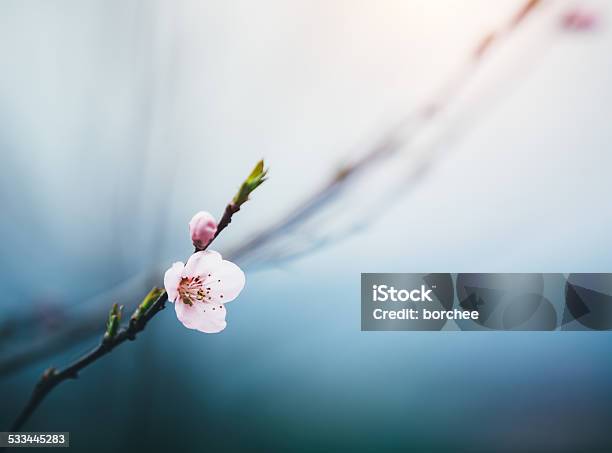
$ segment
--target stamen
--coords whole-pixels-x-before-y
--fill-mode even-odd
[[[180,282],[178,290],[180,299],[186,304],[192,306],[194,301],[202,301],[206,298],[206,294],[203,288],[203,284],[200,277],[196,276],[197,277],[183,277]]]

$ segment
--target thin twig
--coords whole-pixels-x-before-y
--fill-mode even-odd
[[[48,394],[59,384],[68,379],[76,379],[80,371],[100,358],[111,352],[114,348],[128,340],[135,340],[138,333],[142,331],[150,320],[165,307],[168,297],[166,291],[154,288],[138,307],[132,316],[126,328],[119,328],[121,320],[122,308],[115,304],[109,315],[106,331],[100,344],[94,349],[70,365],[59,371],[51,367],[45,371],[36,385],[28,402],[16,419],[11,427],[10,431],[19,431]],[[240,210],[240,206],[249,199],[249,194],[265,181],[266,172],[263,160],[258,163],[253,171],[241,186],[239,192],[227,206],[214,236],[209,242],[207,246],[231,223],[232,216]]]
[[[240,210],[240,206],[232,202],[225,207],[224,213],[217,226],[217,230],[212,239],[207,243],[205,247],[201,248],[196,247],[195,252],[201,251],[206,249],[216,238],[231,222],[233,215]]]
[[[53,368],[48,368],[43,374],[34,389],[29,401],[16,419],[11,427],[10,431],[19,431],[48,394],[58,385],[62,382],[69,379],[76,379],[80,371],[103,356],[109,353],[116,347],[127,340],[135,340],[138,333],[144,330],[149,321],[158,313],[165,308],[165,304],[167,300],[167,293],[164,291],[141,318],[130,320],[128,326],[122,329],[112,338],[104,337],[100,344],[94,349],[70,365],[60,371]]]
[[[306,222],[335,201],[339,196],[350,180],[382,161],[398,154],[414,134],[404,133],[405,120],[388,131],[359,159],[342,167],[333,177],[295,209],[276,223],[268,226],[228,253],[228,259],[235,260],[262,249],[282,235],[290,232]],[[485,34],[465,60],[464,67],[444,83],[438,94],[415,110],[409,117],[420,118],[423,126],[433,122],[438,116],[462,90],[483,61],[487,52],[495,43],[512,34],[521,23],[541,4],[543,0],[525,0],[519,10],[495,32]],[[312,249],[318,248],[316,243]],[[322,238],[323,243],[328,239]]]

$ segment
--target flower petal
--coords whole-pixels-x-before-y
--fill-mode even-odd
[[[206,301],[210,303],[225,303],[234,300],[240,293],[244,287],[246,278],[244,272],[235,264],[224,259],[219,266],[211,272],[211,276],[206,278],[203,285],[206,289],[210,288],[206,297]]]
[[[171,302],[175,302],[179,295],[178,292],[178,287],[181,279],[184,266],[183,262],[176,262],[165,272],[164,279],[164,286],[166,291],[168,295],[168,300]]]
[[[188,260],[183,272],[183,277],[205,276],[221,264],[222,258],[218,252],[206,250],[194,253]]]
[[[221,304],[215,304],[198,302],[191,306],[178,301],[175,305],[175,309],[178,319],[185,327],[207,333],[217,333],[225,329],[227,324],[225,320],[226,314],[225,307]]]

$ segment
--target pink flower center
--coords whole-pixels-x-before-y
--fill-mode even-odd
[[[212,302],[215,298],[223,299],[224,295],[219,293],[221,286],[221,279],[215,279],[210,273],[206,276],[192,276],[182,277],[178,286],[178,291],[179,299],[184,303],[191,306],[196,302]]]
[[[204,301],[211,289],[204,289],[204,283],[199,275],[195,277],[182,277],[178,289],[179,296],[182,302],[190,306],[197,301]]]

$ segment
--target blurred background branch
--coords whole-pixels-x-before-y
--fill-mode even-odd
[[[550,25],[547,15],[559,15],[559,7],[546,11],[547,2],[528,0],[496,30],[484,34],[466,57],[462,66],[452,74],[435,94],[364,148],[351,154],[330,179],[285,216],[261,227],[261,231],[230,249],[226,255],[230,259],[252,269],[280,265],[326,246],[362,230],[380,217],[363,215],[376,205],[389,206],[423,179],[444,154],[441,150],[446,142],[468,132],[481,116],[512,90],[510,84],[517,84],[521,78],[515,74],[501,74],[490,93],[484,95],[476,94],[477,103],[466,95],[483,64],[515,36],[520,34],[521,25],[531,17],[544,28]],[[0,376],[7,376],[30,364],[62,351],[77,339],[91,338],[105,315],[109,300],[125,300],[126,310],[134,310],[138,302],[137,296],[159,273],[159,269],[151,269],[143,279],[148,283],[135,285],[126,283],[117,288],[117,292],[123,293],[121,297],[105,295],[80,303],[78,308],[48,306],[42,315],[32,312],[13,318],[5,316],[0,323],[0,350],[6,351],[0,356]],[[560,28],[544,33],[545,38],[535,46],[529,42],[523,43],[522,76],[539,62],[541,55],[560,34]],[[45,322],[59,318],[42,338],[31,333],[45,328]],[[558,18],[560,23],[568,24],[567,15]],[[489,103],[483,107],[483,99]]]

